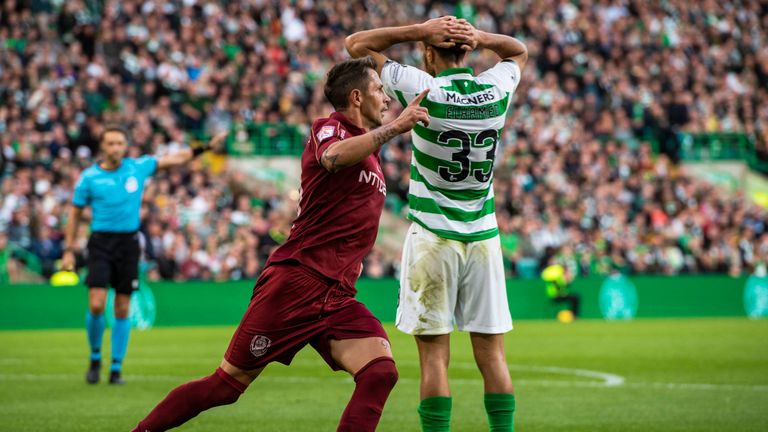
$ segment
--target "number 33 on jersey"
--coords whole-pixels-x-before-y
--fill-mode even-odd
[[[412,131],[413,156],[411,162],[411,176],[409,188],[409,218],[443,238],[464,241],[481,241],[498,235],[492,184],[494,162],[499,138],[503,129],[510,102],[520,80],[521,70],[514,61],[506,60],[475,77],[470,68],[449,68],[434,77],[416,68],[389,61],[382,68],[381,77],[386,93],[400,102],[404,106],[424,89],[429,87],[430,93],[420,105],[427,108],[430,116],[429,128],[417,124]]]

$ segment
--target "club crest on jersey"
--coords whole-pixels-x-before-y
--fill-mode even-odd
[[[335,126],[323,126],[320,130],[316,135],[318,142],[322,142],[324,140],[333,136],[335,132]]]
[[[268,350],[271,345],[271,341],[268,337],[261,335],[255,335],[252,339],[250,346],[250,350],[252,354],[256,357],[260,357],[264,355]]]
[[[138,181],[135,177],[131,176],[131,177],[127,178],[124,186],[126,191],[129,193],[133,193],[137,191],[139,187],[138,182]]]

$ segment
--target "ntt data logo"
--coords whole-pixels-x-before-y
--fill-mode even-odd
[[[601,313],[604,318],[610,320],[626,320],[634,318],[637,313],[638,303],[637,291],[633,283],[626,277],[622,275],[612,275],[607,278],[601,287],[599,295],[599,304]]]
[[[250,350],[252,354],[256,357],[260,357],[264,355],[268,350],[271,345],[271,340],[265,336],[261,335],[255,335],[250,344]]]
[[[747,316],[755,319],[768,317],[768,277],[764,276],[753,275],[748,279],[744,293],[744,305]]]

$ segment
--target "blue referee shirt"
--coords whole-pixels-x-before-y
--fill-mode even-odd
[[[150,156],[144,156],[139,158],[125,158],[116,170],[108,171],[95,164],[82,172],[74,191],[73,204],[78,207],[91,206],[93,215],[90,229],[94,232],[109,232],[122,233],[138,231],[140,223],[140,210],[145,180],[156,172],[157,166],[157,158]]]

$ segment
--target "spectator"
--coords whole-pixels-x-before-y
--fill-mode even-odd
[[[452,2],[369,0],[361,2],[294,2],[109,0],[102,2],[8,1],[0,7],[0,231],[14,247],[37,254],[48,272],[60,253],[56,247],[73,187],[81,169],[94,161],[98,134],[105,123],[125,124],[133,138],[132,154],[170,152],[215,131],[250,123],[283,122],[301,127],[332,110],[322,95],[322,78],[332,63],[345,57],[342,39],[356,30],[418,21],[447,13],[464,16],[480,28],[512,34],[525,40],[533,61],[524,76],[496,158],[496,205],[506,258],[516,262],[557,260],[578,276],[606,273],[618,268],[637,273],[748,272],[768,260],[768,218],[767,211],[687,177],[676,164],[680,156],[679,132],[744,132],[754,141],[756,160],[768,161],[768,36],[768,5],[755,0],[714,2],[611,0],[576,4],[566,0],[514,3],[487,0]],[[296,207],[294,199],[268,187],[245,187],[241,173],[222,174],[211,165],[197,164],[157,176],[147,189],[141,218],[148,259],[157,263],[150,277],[168,279],[255,277],[270,252],[287,235]],[[406,213],[410,155],[409,138],[400,136],[381,151],[389,194],[387,208],[400,216]],[[370,277],[395,274],[398,260],[376,249],[365,263]],[[420,63],[420,47],[404,45],[390,51],[391,58],[410,64]],[[484,52],[471,56],[471,65],[481,71],[497,60]]]

